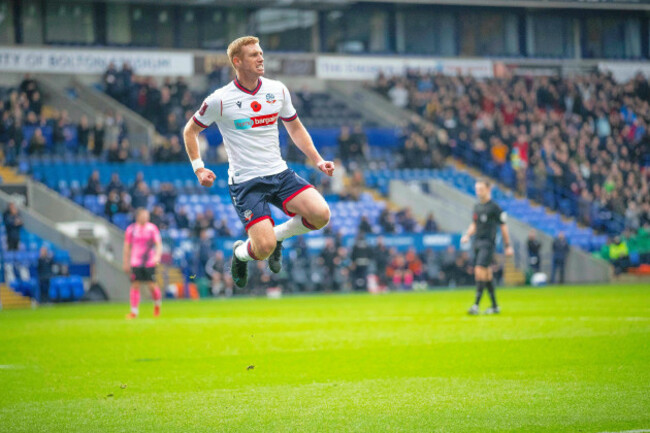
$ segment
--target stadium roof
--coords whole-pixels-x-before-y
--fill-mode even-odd
[[[297,7],[303,8],[328,9],[360,3],[379,2],[401,4],[435,4],[458,5],[500,7],[560,8],[605,9],[650,10],[650,0],[138,0],[137,3],[178,4],[199,6],[203,5],[258,8]],[[107,2],[122,3],[133,3],[133,0],[102,0]]]

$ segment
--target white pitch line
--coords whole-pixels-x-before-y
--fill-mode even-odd
[[[599,433],[650,433],[650,430],[646,429],[641,429],[643,430],[625,430],[617,432],[611,432],[607,431],[601,432]]]

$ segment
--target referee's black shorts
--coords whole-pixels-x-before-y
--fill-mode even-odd
[[[494,260],[495,248],[495,244],[491,242],[481,241],[476,241],[474,247],[474,266],[483,267],[487,268],[493,264]]]

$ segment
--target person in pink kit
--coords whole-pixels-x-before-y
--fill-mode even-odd
[[[140,299],[140,284],[146,284],[149,288],[154,304],[154,316],[159,317],[162,297],[160,289],[155,285],[155,269],[160,260],[162,252],[162,242],[160,233],[157,227],[149,221],[150,215],[146,209],[138,208],[136,212],[136,221],[127,227],[125,235],[123,258],[124,271],[131,274],[132,283],[130,293],[131,310],[126,319],[133,319],[138,316]]]

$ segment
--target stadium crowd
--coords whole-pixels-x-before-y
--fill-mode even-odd
[[[480,80],[470,76],[454,76],[432,75],[411,71],[404,76],[388,77],[380,76],[373,85],[376,90],[390,98],[395,105],[413,110],[419,115],[405,129],[402,166],[410,168],[421,167],[436,167],[444,157],[453,153],[532,198],[556,208],[563,199],[570,200],[580,221],[589,225],[592,215],[591,203],[598,203],[600,212],[621,216],[632,231],[650,222],[650,192],[648,188],[650,147],[648,128],[650,121],[650,84],[641,74],[627,83],[617,84],[610,75],[597,73],[571,78],[538,78],[520,77]],[[553,199],[543,196],[548,191],[556,194]]]
[[[447,156],[454,155],[531,198],[612,236],[602,255],[608,257],[609,246],[616,245],[615,236],[622,235],[622,240],[640,237],[650,229],[650,136],[647,131],[650,120],[650,83],[641,73],[627,83],[617,83],[610,74],[596,73],[568,78],[548,77],[514,77],[482,80],[469,76],[447,76],[409,71],[403,76],[380,76],[371,86],[398,106],[416,113],[404,128],[400,163],[403,168],[439,168]]]
[[[0,88],[0,144],[2,152],[1,159],[4,165],[16,165],[20,156],[81,154],[113,162],[124,162],[132,158],[134,153],[128,139],[128,130],[121,114],[108,112],[91,123],[88,116],[82,115],[78,123],[73,122],[66,110],[57,110],[44,104],[41,90],[37,81],[27,73],[18,87]]]

